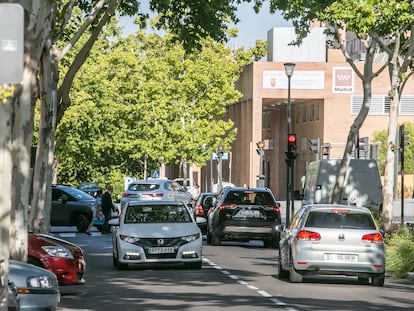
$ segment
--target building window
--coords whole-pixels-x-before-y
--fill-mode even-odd
[[[295,123],[299,123],[300,121],[300,106],[296,106],[294,111],[295,115],[294,113],[295,117]]]
[[[309,119],[310,121],[314,121],[319,120],[319,103],[317,102],[312,102],[311,105],[310,117]]]
[[[302,122],[306,122],[307,120],[307,107],[306,105],[302,105]]]

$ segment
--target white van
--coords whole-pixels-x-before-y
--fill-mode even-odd
[[[376,161],[372,159],[351,159],[350,164],[345,179],[344,186],[341,192],[340,202],[336,202],[342,204],[367,207],[371,209],[381,210],[382,206],[382,186],[378,166]],[[312,162],[308,165],[305,177],[303,193],[302,205],[330,203],[331,198],[342,159],[325,159]]]

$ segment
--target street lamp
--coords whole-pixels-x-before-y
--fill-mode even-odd
[[[290,222],[291,212],[291,208],[293,212],[294,203],[293,199],[294,191],[294,174],[293,176],[294,168],[294,159],[286,159],[287,167],[287,182],[286,205],[286,226],[289,226]],[[287,117],[287,132],[289,136],[291,133],[291,78],[293,74],[295,66],[295,63],[285,63],[284,65],[286,74],[288,78],[288,94]],[[289,147],[289,141],[288,144]]]
[[[217,162],[218,160],[217,167],[218,185],[218,190],[216,191],[220,192],[222,188],[223,183],[222,180],[222,159],[224,152],[224,146],[221,144],[219,144],[217,148],[216,155],[217,153]]]

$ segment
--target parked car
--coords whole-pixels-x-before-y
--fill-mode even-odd
[[[83,250],[78,246],[72,243],[50,235],[29,233],[28,238],[28,263],[44,268],[53,272],[56,276],[60,286],[67,285],[82,285],[86,282],[83,277],[84,275],[86,264]]]
[[[190,268],[201,268],[202,264],[202,236],[200,230],[191,214],[189,209],[183,202],[173,201],[137,201],[129,202],[122,211],[120,217],[109,220],[110,225],[115,226],[112,230],[113,252],[113,265],[119,269],[126,269],[131,264],[157,264],[170,263],[183,264]]]
[[[213,207],[217,199],[218,192],[203,192],[197,198],[193,208],[194,217],[197,219],[197,217],[200,217],[205,219],[205,221],[201,222],[198,223],[199,226],[203,234],[206,234],[207,230],[207,216],[209,209]]]
[[[214,207],[209,212],[208,216],[207,243],[214,245],[220,245],[222,240],[248,241],[251,240],[262,240],[265,247],[270,247],[277,248],[279,241],[279,233],[276,229],[277,225],[281,224],[280,205],[269,188],[230,187],[222,189],[217,198],[217,202]]]
[[[175,181],[166,179],[150,179],[144,180],[132,181],[129,185],[127,190],[122,194],[121,201],[121,209],[123,209],[127,202],[143,200],[160,200],[177,201],[181,201],[188,205],[191,205],[193,199],[191,194],[187,191],[180,184]]]
[[[98,184],[93,182],[82,182],[78,185],[78,189],[83,191],[92,196],[95,197],[97,193],[100,188]]]
[[[93,209],[95,205],[95,198],[80,190],[69,186],[59,185],[52,185],[52,200],[51,223],[52,226],[76,226],[79,233],[80,232],[85,232],[93,218]]]
[[[9,279],[16,286],[20,304],[20,310],[56,310],[59,302],[60,302],[60,293],[56,276],[51,271],[29,264],[13,260],[9,260]]]
[[[320,274],[357,276],[360,282],[367,283],[370,279],[373,286],[383,286],[384,282],[386,257],[382,232],[378,228],[368,208],[344,205],[322,204],[314,204],[305,206],[298,210],[292,219],[290,226],[285,229],[283,224],[278,227],[283,229],[280,242],[278,267],[279,278],[289,277],[290,282],[302,282],[304,275]]]
[[[194,200],[198,197],[200,193],[200,189],[199,185],[195,182],[195,180],[192,181],[192,185],[189,178],[176,178],[173,180],[177,182],[186,189],[186,191],[190,192]]]
[[[20,299],[17,293],[17,289],[13,282],[9,281],[8,282],[8,290],[7,297],[1,300],[0,303],[0,310],[5,310],[6,306],[6,302],[7,304],[7,310],[10,311],[19,311],[20,309]]]

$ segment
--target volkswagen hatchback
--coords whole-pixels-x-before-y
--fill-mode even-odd
[[[132,264],[162,264],[166,263],[171,264],[183,264],[191,268],[201,268],[202,264],[202,237],[201,232],[190,212],[188,207],[184,203],[175,201],[136,201],[128,203],[121,213],[120,217],[109,221],[110,225],[115,226],[112,231],[113,251],[113,264],[119,269],[125,269]]]
[[[304,275],[320,274],[325,275],[336,275],[357,276],[360,283],[368,283],[370,279],[373,286],[383,286],[384,282],[386,256],[382,232],[380,232],[369,209],[362,207],[357,207],[344,205],[318,204],[305,206],[298,210],[292,219],[290,227],[283,229],[281,237],[279,251],[279,259],[278,266],[280,278],[289,277],[290,282],[301,282]],[[284,225],[279,226],[282,230]]]

